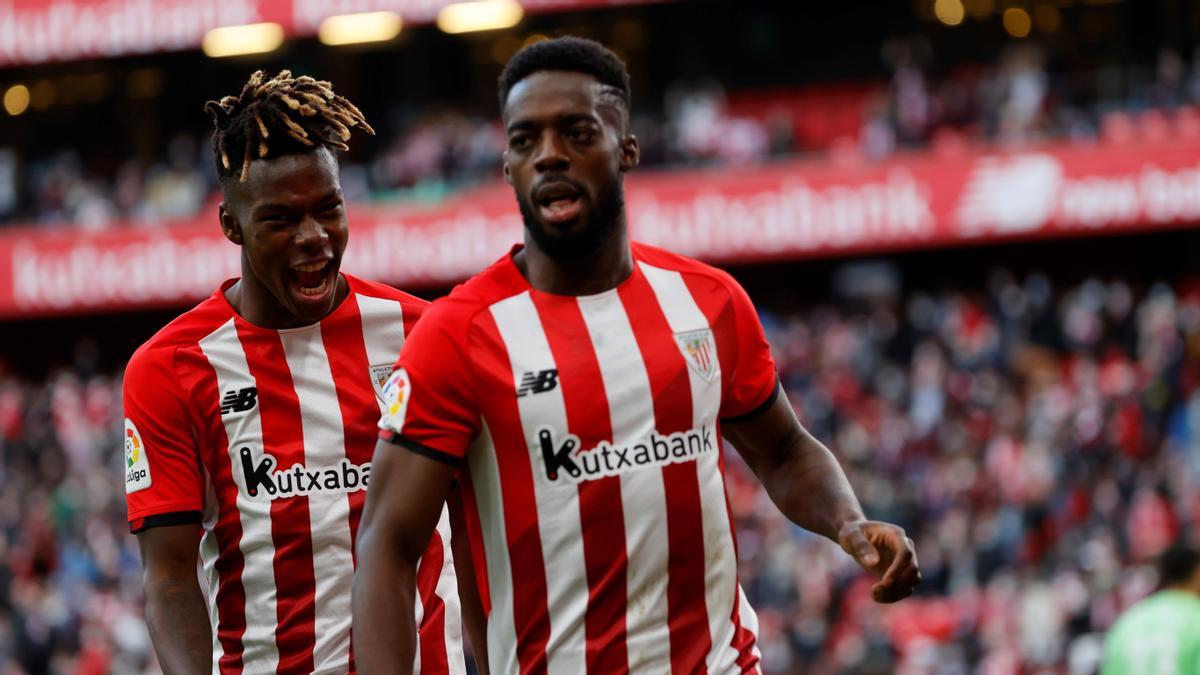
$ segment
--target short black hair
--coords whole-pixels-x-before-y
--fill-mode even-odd
[[[313,151],[321,147],[347,150],[352,128],[356,127],[370,134],[374,132],[359,109],[347,99],[334,93],[330,83],[307,76],[293,77],[289,70],[283,70],[273,77],[260,70],[252,74],[237,96],[229,96],[207,102],[203,108],[212,116],[214,128],[212,148],[217,171],[223,185],[236,176],[239,182],[247,179],[250,162],[256,158],[270,158]]]
[[[1200,549],[1186,544],[1179,543],[1171,546],[1161,555],[1159,563],[1160,583],[1164,586],[1173,586],[1189,582],[1200,566]]]
[[[499,78],[498,91],[500,110],[504,109],[510,91],[517,83],[536,72],[552,70],[561,70],[579,72],[590,75],[606,87],[608,93],[618,100],[624,112],[628,114],[631,98],[629,75],[625,65],[615,53],[596,41],[572,36],[566,36],[539,41],[520,50],[508,61]]]

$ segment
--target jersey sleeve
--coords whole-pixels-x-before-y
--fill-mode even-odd
[[[468,325],[445,305],[435,303],[425,314],[403,346],[396,368],[383,389],[385,410],[379,423],[380,438],[436,460],[456,465],[461,461],[480,424],[480,413],[472,371],[465,344]]]
[[[733,371],[723,393],[720,412],[722,422],[736,422],[750,419],[765,411],[774,401],[779,392],[778,374],[762,325],[750,300],[743,288],[729,276],[727,280],[732,310],[727,316],[731,318],[736,339],[736,352]]]
[[[127,366],[123,386],[124,426],[124,470],[128,518],[131,530],[135,533],[154,526],[199,523],[203,506],[203,485],[194,435],[174,369],[173,350],[149,350],[136,353]]]

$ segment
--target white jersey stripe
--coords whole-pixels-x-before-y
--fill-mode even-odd
[[[550,625],[547,666],[549,675],[575,675],[586,672],[586,649],[585,620],[588,596],[586,575],[577,572],[585,569],[577,485],[567,480],[549,481],[540,453],[539,432],[548,426],[557,442],[561,443],[567,429],[566,411],[561,389],[556,388],[549,391],[517,398],[522,427],[531,455],[538,458],[532,462],[533,483],[543,558],[553,556],[554,564],[575,571],[568,574],[556,574],[552,568],[545,571]],[[525,292],[492,305],[490,310],[507,350],[515,382],[519,383],[524,373],[545,371],[556,367],[540,318],[529,294]]]
[[[739,597],[738,603],[739,619],[742,629],[748,631],[757,637],[759,628],[758,618],[739,583],[737,588],[737,592]],[[756,638],[751,652],[760,665],[756,665],[753,672],[757,674],[761,673],[761,663],[762,655]]]
[[[313,551],[315,616],[313,657],[314,673],[335,672],[346,667],[349,658],[350,600],[353,565],[349,524],[350,508],[345,494],[339,491],[313,490],[307,496]],[[300,419],[304,448],[304,462],[307,467],[337,466],[346,456],[342,418],[333,377],[318,324],[298,329],[280,330],[279,334],[302,414]]]
[[[484,423],[477,439],[469,449],[467,456],[471,481],[478,512],[486,565],[490,602],[490,614],[487,621],[487,652],[491,669],[499,673],[519,673],[513,616],[514,612],[511,564],[508,547],[499,469],[490,429]]]
[[[371,369],[394,366],[406,337],[402,304],[398,301],[356,294],[360,315],[368,363]],[[381,413],[383,408],[381,400]]]
[[[248,495],[238,449],[249,448],[255,465],[263,458],[263,442],[259,406],[255,406],[244,414],[222,416],[228,441],[228,452],[234,480],[238,488],[236,503],[242,529],[242,536],[239,544],[244,560],[241,579],[247,599],[256,599],[245,606],[246,629],[243,638],[244,673],[274,673],[278,663],[278,654],[275,638],[277,615],[274,570],[274,545],[271,528],[271,500],[267,498],[252,499]],[[199,341],[200,348],[216,373],[219,392],[238,390],[257,384],[250,375],[246,357],[238,337],[234,319],[230,319],[214,332]]]
[[[627,650],[630,673],[670,671],[671,663],[667,592],[669,554],[666,499],[661,469],[649,468],[620,474],[627,553],[627,596],[626,609]],[[599,364],[611,419],[614,446],[626,446],[649,437],[655,426],[653,398],[646,368],[629,319],[617,291],[577,298]]]
[[[705,598],[712,647],[706,659],[709,673],[723,673],[735,670],[738,654],[731,646],[735,628],[732,619],[736,581],[736,562],[732,534],[730,530],[723,479],[719,466],[719,455],[714,452],[699,455],[696,465],[701,498],[705,553]],[[712,329],[679,272],[658,268],[642,262],[640,265],[674,334]],[[721,394],[721,367],[715,349],[711,357],[717,362],[710,382],[691,367],[687,369],[692,396],[694,427],[710,427],[715,438]]]
[[[462,630],[461,615],[456,572],[453,562],[452,537],[448,507],[444,505],[440,519],[436,529],[443,549],[443,565],[434,592],[442,601],[444,608],[444,634],[440,639],[444,642],[450,675],[465,675],[466,671],[465,659],[461,641]]]
[[[216,566],[220,550],[215,531],[219,515],[218,501],[207,465],[203,465],[205,482],[205,509],[202,522],[203,532],[201,540],[198,564],[201,586],[204,591],[209,613],[213,645],[213,663],[215,669],[224,653],[223,647],[218,637],[219,615],[216,599],[220,581]]]

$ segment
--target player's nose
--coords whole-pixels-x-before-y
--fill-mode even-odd
[[[329,240],[329,235],[317,219],[310,216],[306,216],[299,225],[296,232],[295,239],[296,245],[305,248],[323,247]]]
[[[534,166],[538,172],[551,172],[562,171],[569,167],[570,162],[566,151],[565,140],[553,130],[548,129],[541,136],[534,155]]]

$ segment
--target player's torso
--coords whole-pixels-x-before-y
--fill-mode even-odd
[[[224,668],[254,672],[344,672],[349,650],[350,593],[353,571],[353,543],[369,480],[379,406],[378,391],[397,357],[404,340],[404,308],[395,300],[357,295],[318,325],[288,330],[263,330],[234,317],[178,355],[184,370],[192,374],[187,383],[189,397],[195,407],[194,427],[208,486],[202,556],[212,585],[209,596],[219,618],[215,635]]]
[[[613,291],[583,298],[555,296],[528,290],[490,305],[471,344],[485,428],[467,457],[488,561],[492,608],[488,644],[500,673],[528,670],[544,657],[550,672],[665,672],[706,664],[713,673],[730,669],[738,654],[729,646],[735,629],[736,559],[722,476],[717,418],[722,398],[723,374],[718,344],[736,338],[724,327],[727,300],[717,287],[676,272],[639,263],[632,277]],[[520,655],[511,646],[518,638],[530,652]]]

